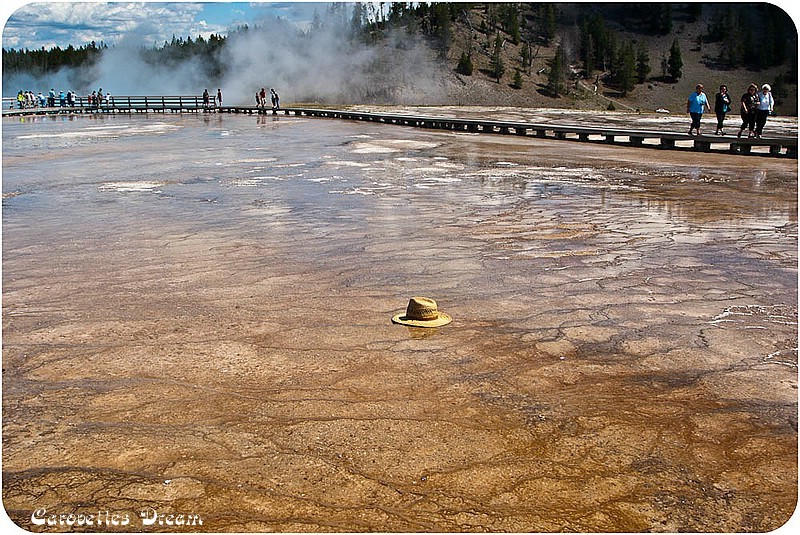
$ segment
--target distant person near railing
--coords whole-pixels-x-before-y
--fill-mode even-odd
[[[272,88],[270,89],[272,106],[273,110],[278,110],[280,107],[279,97],[278,93]]]

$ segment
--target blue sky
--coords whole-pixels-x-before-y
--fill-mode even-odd
[[[68,45],[81,46],[94,41],[113,45],[129,39],[146,46],[159,45],[175,36],[196,38],[199,34],[207,38],[211,33],[227,35],[232,28],[246,23],[252,26],[260,20],[279,16],[302,24],[312,19],[315,9],[324,10],[325,4],[310,2],[275,2],[271,3],[225,2],[75,2],[61,1],[26,3],[20,0],[3,3],[0,13],[5,21],[2,43],[3,48],[50,48],[56,46],[64,48]]]

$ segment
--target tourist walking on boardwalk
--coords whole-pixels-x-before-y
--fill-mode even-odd
[[[698,84],[695,91],[689,95],[686,106],[687,112],[690,114],[692,121],[688,134],[692,136],[692,130],[695,130],[697,135],[701,134],[699,132],[702,116],[705,110],[710,110],[710,108],[706,94],[703,91],[704,88],[702,84]]]
[[[208,91],[207,88],[204,91],[202,96],[203,100],[203,106],[204,108],[208,108],[210,103],[210,96]]]
[[[216,97],[217,101],[216,103],[218,108],[222,106],[222,99],[223,101],[222,93],[220,88],[218,88]]]
[[[277,110],[280,108],[279,97],[278,93],[272,88],[270,89],[272,106],[273,110]]]
[[[717,119],[717,124],[716,135],[724,135],[723,125],[726,115],[731,110],[731,99],[726,86],[725,85],[721,85],[718,92],[715,97],[715,112]]]
[[[755,133],[757,138],[761,138],[762,136],[763,129],[767,121],[767,117],[773,112],[774,104],[774,100],[771,92],[771,88],[769,84],[764,84],[761,91],[758,94],[759,103],[755,111],[756,117],[756,124]]]
[[[748,88],[747,92],[742,95],[740,100],[741,104],[741,108],[740,111],[742,119],[742,124],[736,137],[741,137],[746,127],[748,129],[749,133],[748,137],[753,137],[755,134],[755,111],[759,103],[757,92],[757,87],[755,84],[751,83]]]
[[[260,97],[259,104],[262,108],[266,108],[266,89],[262,87],[259,96]]]

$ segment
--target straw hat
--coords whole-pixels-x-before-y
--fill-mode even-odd
[[[409,301],[405,314],[397,314],[392,319],[393,323],[416,327],[437,327],[445,325],[451,322],[452,318],[448,315],[438,311],[437,303],[432,299],[425,297],[412,297]]]

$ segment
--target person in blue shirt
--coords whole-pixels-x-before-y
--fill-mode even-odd
[[[688,134],[692,136],[692,131],[695,130],[697,135],[700,135],[699,128],[704,111],[711,109],[706,95],[703,91],[704,88],[702,84],[698,84],[695,91],[688,96],[686,108],[691,117],[692,121]]]

